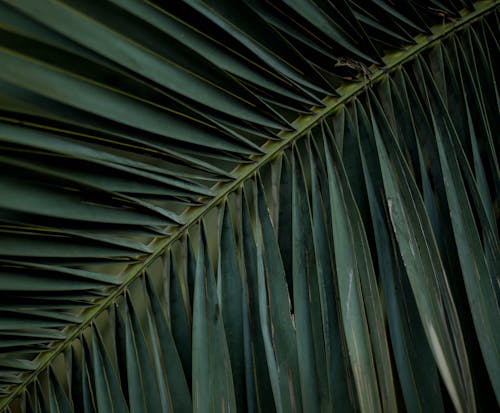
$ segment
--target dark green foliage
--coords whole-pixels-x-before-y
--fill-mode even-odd
[[[0,176],[0,408],[18,412],[216,412],[225,411],[280,412],[485,411],[500,402],[500,240],[498,230],[500,187],[497,132],[500,125],[498,78],[495,62],[499,59],[497,2],[462,1],[292,1],[153,1],[0,0],[0,164],[4,173]],[[469,18],[473,23],[453,29]]]

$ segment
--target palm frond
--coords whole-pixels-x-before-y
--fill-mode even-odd
[[[500,176],[495,133],[500,123],[498,81],[498,2],[401,1],[282,1],[152,1],[2,0],[0,4],[0,162],[4,168],[0,183],[0,409],[25,412],[288,411],[481,411],[500,402],[500,243],[498,231]]]

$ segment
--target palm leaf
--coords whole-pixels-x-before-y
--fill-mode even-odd
[[[495,132],[500,124],[498,79],[495,64],[499,57],[498,1],[294,1],[272,2],[124,0],[89,2],[74,0],[0,0],[0,162],[4,171],[0,179],[0,410],[20,412],[269,411],[481,411],[500,403],[499,298],[500,240],[498,232],[500,175]]]

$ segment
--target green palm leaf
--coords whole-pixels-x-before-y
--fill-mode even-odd
[[[12,412],[274,411],[278,412],[383,411],[482,411],[500,404],[500,239],[498,231],[500,176],[496,131],[500,125],[498,77],[495,64],[499,53],[498,1],[343,1],[111,0],[92,2],[76,0],[0,0],[0,296],[0,411]]]

